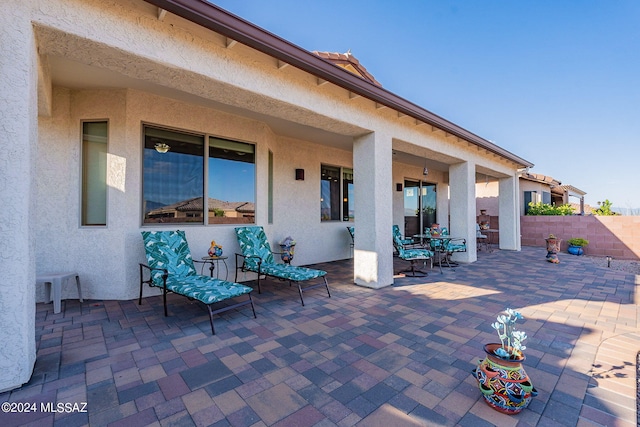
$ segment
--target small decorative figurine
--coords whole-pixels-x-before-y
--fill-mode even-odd
[[[546,247],[547,251],[546,260],[557,265],[560,262],[557,254],[560,250],[561,239],[557,239],[554,234],[550,234],[546,241]]]
[[[221,245],[216,244],[215,240],[211,240],[211,245],[208,251],[208,255],[211,257],[220,257],[223,253]]]
[[[296,242],[289,236],[279,243],[282,250],[281,254],[281,258],[283,262],[287,264],[291,264],[292,259],[293,260]]]

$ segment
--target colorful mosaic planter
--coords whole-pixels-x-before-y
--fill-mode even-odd
[[[516,360],[505,360],[495,355],[493,351],[502,345],[497,343],[485,345],[484,349],[486,353],[485,359],[479,362],[478,366],[474,369],[473,374],[478,381],[479,388],[486,403],[497,411],[510,415],[518,413],[528,406],[532,398],[539,394],[533,386],[523,367],[521,362],[525,360],[524,355]]]

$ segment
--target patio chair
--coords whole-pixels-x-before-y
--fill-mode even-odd
[[[141,305],[143,288],[144,284],[162,289],[164,310],[164,315],[168,317],[167,302],[167,293],[172,292],[199,301],[207,306],[209,314],[212,334],[215,334],[213,315],[250,304],[255,319],[256,315],[250,292],[254,290],[247,286],[197,274],[184,231],[143,231],[142,233],[148,265],[140,263],[140,288],[139,305]],[[231,304],[218,309],[212,309],[213,304],[241,296],[247,294],[248,300]],[[149,275],[149,279],[145,279],[145,275]]]
[[[418,262],[424,263],[428,260],[431,260],[431,269],[433,266],[433,252],[423,248],[408,247],[402,242],[407,239],[402,239],[400,232],[396,233],[396,226],[394,226],[393,238],[393,242],[399,258],[410,262],[410,268],[400,272],[407,273],[406,276],[415,277],[424,277],[429,273],[415,268]]]
[[[488,241],[488,236],[484,234],[482,234],[481,230],[480,225],[476,223],[476,236],[477,246],[479,250],[483,245],[487,252],[491,252],[490,247]]]
[[[312,269],[284,264],[276,263],[264,230],[262,226],[247,226],[235,228],[237,238],[242,254],[236,253],[236,272],[235,279],[237,282],[238,270],[256,272],[258,276],[257,282],[259,293],[261,293],[261,276],[268,276],[279,279],[289,281],[290,287],[294,281],[298,287],[302,305],[304,306],[303,292],[312,289],[324,286],[330,298],[331,296],[326,277],[326,271]],[[301,283],[306,281],[322,277],[324,283],[309,284],[303,287]]]
[[[466,239],[462,238],[452,238],[443,242],[446,255],[445,260],[448,266],[451,266],[451,262],[448,258],[455,252],[467,252]],[[442,231],[442,236],[449,236],[449,232],[447,228],[443,226]],[[454,264],[458,264],[454,262]]]
[[[407,238],[402,236],[400,229],[398,225],[393,225],[393,233],[394,243],[396,238],[400,239],[399,240],[405,248],[421,248],[422,246],[419,241],[417,241],[411,238]]]

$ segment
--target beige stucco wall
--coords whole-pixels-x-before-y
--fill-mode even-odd
[[[224,137],[256,144],[258,156],[256,214],[258,224],[265,226],[272,245],[291,234],[299,243],[296,249],[296,264],[307,264],[350,257],[345,222],[321,222],[319,212],[321,163],[352,168],[352,153],[344,150],[322,147],[308,142],[278,137],[262,123],[211,109],[192,105],[134,90],[73,90],[55,87],[53,117],[40,119],[37,189],[38,211],[47,213],[38,215],[36,233],[37,273],[58,270],[76,270],[81,274],[84,296],[89,299],[127,299],[136,297],[138,269],[137,263],[145,260],[139,232],[149,227],[141,227],[141,176],[142,154],[141,123],[149,123]],[[81,121],[109,119],[108,196],[108,218],[106,227],[82,227],[79,222],[80,202],[80,167]],[[194,256],[205,256],[211,240],[218,241],[229,255],[239,251],[232,225],[180,225],[186,231]],[[274,223],[267,224],[268,150],[274,154]],[[305,168],[305,181],[295,181],[295,168]],[[76,298],[76,290],[71,287],[63,289],[63,298]],[[43,289],[38,289],[38,302],[44,299]]]
[[[0,14],[0,117],[0,197],[3,212],[0,221],[0,312],[0,391],[12,388],[29,380],[35,361],[36,354],[35,341],[35,306],[33,302],[35,290],[34,258],[33,253],[34,241],[35,195],[33,179],[35,168],[36,142],[37,138],[36,113],[37,59],[35,53],[35,42],[30,26],[30,4],[17,0],[11,0],[2,4],[3,13]]]
[[[498,198],[499,190],[499,182],[495,181],[490,181],[488,182],[481,182],[476,185],[476,214],[479,215],[481,209],[487,210],[487,215],[495,216],[498,214],[499,204]]]

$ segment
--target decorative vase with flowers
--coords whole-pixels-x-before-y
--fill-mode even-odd
[[[478,384],[484,400],[489,406],[498,411],[509,415],[516,414],[523,410],[538,393],[522,366],[525,357],[522,351],[527,348],[521,343],[527,338],[526,333],[515,329],[515,324],[518,320],[523,318],[521,314],[514,310],[508,308],[497,316],[497,321],[491,325],[497,332],[500,339],[500,343],[485,344],[484,349],[486,355],[485,359],[481,360],[473,372]]]

